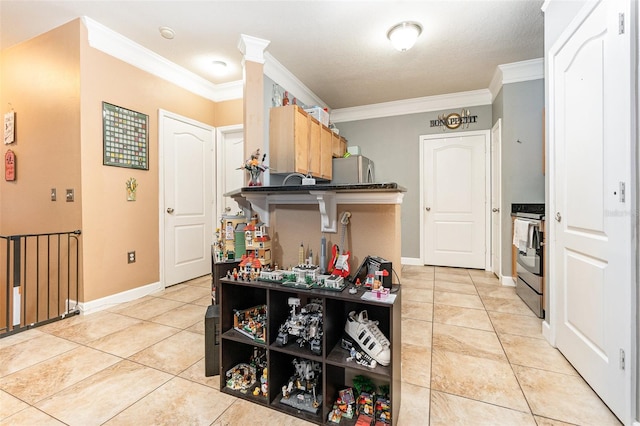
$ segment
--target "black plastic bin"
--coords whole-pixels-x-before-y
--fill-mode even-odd
[[[209,377],[221,374],[220,373],[220,362],[219,358],[220,354],[220,346],[219,325],[220,309],[219,305],[211,305],[207,307],[204,321],[205,339],[205,376]]]

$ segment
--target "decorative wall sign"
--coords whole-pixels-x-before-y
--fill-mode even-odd
[[[12,110],[4,115],[4,144],[10,144],[15,142],[15,111]]]
[[[5,181],[16,181],[16,158],[14,153],[12,150],[8,150],[5,155]]]
[[[148,170],[148,115],[103,102],[103,164],[105,165]]]
[[[443,131],[447,129],[454,130],[460,128],[468,128],[470,123],[477,123],[477,115],[471,115],[469,109],[464,109],[459,113],[451,113],[447,115],[443,114],[439,115],[437,119],[430,121],[430,127],[441,127]]]

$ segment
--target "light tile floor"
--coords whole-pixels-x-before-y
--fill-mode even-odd
[[[0,425],[215,425],[305,425],[309,423],[218,392],[218,377],[204,377],[204,312],[210,301],[210,278],[203,277],[167,289],[162,292],[94,314],[75,317],[0,339]],[[541,335],[541,323],[517,297],[513,288],[501,286],[492,274],[482,271],[424,266],[404,266],[402,272],[402,389],[399,425],[614,425],[620,423],[559,352],[550,346]]]

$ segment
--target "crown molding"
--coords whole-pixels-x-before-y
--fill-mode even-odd
[[[216,85],[157,54],[86,16],[82,16],[82,21],[88,32],[88,42],[90,46],[140,69],[174,84],[197,95],[215,102],[226,100],[242,98],[242,83],[235,82]]]
[[[319,106],[323,108],[327,107],[327,104],[321,99],[310,89],[269,53],[265,53],[265,57],[264,74],[267,76],[279,85],[295,95],[300,101],[306,105],[313,106]]]
[[[268,40],[262,39],[244,34],[241,34],[237,47],[243,55],[245,60],[263,64],[265,63],[265,50],[271,42]]]
[[[435,111],[446,109],[457,108],[463,106],[471,106],[486,105],[491,103],[491,94],[488,89],[482,89],[480,90],[433,96],[409,99],[375,104],[356,107],[337,109],[331,110],[331,121],[335,123],[377,118]]]
[[[530,60],[506,64],[500,65],[497,67],[489,86],[489,89],[492,95],[492,99],[493,101],[504,84],[514,83],[535,80],[544,78],[544,63],[543,58],[539,58]]]
[[[243,98],[243,80],[238,80],[236,81],[228,82],[215,85],[215,89],[216,97],[215,101],[218,102]]]

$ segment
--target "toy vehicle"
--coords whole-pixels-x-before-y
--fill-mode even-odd
[[[279,346],[285,346],[288,344],[290,335],[297,337],[296,341],[300,347],[307,345],[312,353],[317,355],[321,355],[322,351],[323,322],[321,301],[315,299],[299,310],[300,299],[292,297],[288,299],[288,303],[291,308],[289,316],[284,323],[280,326],[276,342]]]

